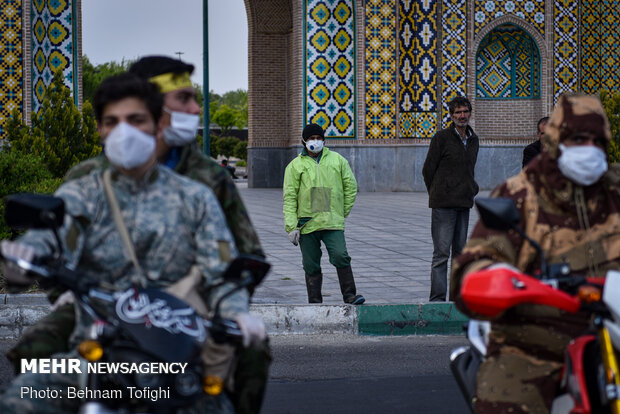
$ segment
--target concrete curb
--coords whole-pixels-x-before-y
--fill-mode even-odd
[[[304,335],[327,334],[379,335],[387,336],[396,335],[458,335],[463,333],[462,326],[468,319],[456,309],[453,303],[440,303],[365,305],[358,306],[350,305],[335,305],[251,304],[251,311],[264,320],[269,335]],[[50,307],[44,294],[0,294],[0,339],[14,339],[20,336],[26,328],[47,314]]]

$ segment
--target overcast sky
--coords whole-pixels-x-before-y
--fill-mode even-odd
[[[95,64],[132,59],[148,54],[164,54],[178,57],[175,52],[182,52],[181,58],[196,66],[192,79],[195,83],[203,84],[203,31],[202,0],[82,0],[82,19],[83,53]],[[209,0],[209,89],[219,94],[232,90],[248,88],[247,30],[247,17],[243,0]]]

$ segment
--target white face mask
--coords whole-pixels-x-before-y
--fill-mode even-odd
[[[310,141],[305,141],[307,150],[311,152],[316,154],[322,151],[324,143],[324,141],[322,140],[308,140]]]
[[[605,152],[599,148],[594,146],[575,146],[567,147],[563,144],[559,144],[559,148],[561,152],[558,162],[558,166],[563,175],[574,182],[583,186],[588,186],[593,184],[598,181],[608,168]]]
[[[163,132],[163,136],[165,143],[172,147],[179,146],[184,146],[195,141],[200,121],[200,116],[198,115],[174,111],[170,111],[165,108],[163,109],[171,115],[171,125],[165,128]]]
[[[109,161],[114,165],[126,169],[132,169],[143,165],[150,159],[155,149],[155,137],[144,132],[124,122],[120,122],[107,136],[104,142],[104,152]]]

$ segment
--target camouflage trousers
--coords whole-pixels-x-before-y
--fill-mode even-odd
[[[475,403],[475,414],[493,414],[504,413],[519,414],[524,413],[547,414],[559,387],[560,377],[563,364],[557,361],[538,358],[528,354],[519,348],[505,345],[494,350],[481,365],[477,377],[477,389]]]
[[[17,376],[8,386],[0,396],[0,413],[33,413],[42,414],[75,413],[79,411],[83,401],[75,391],[80,389],[79,374],[39,374],[29,373]],[[174,414],[234,414],[234,408],[225,393],[215,397],[205,395],[191,407],[176,410]],[[78,358],[76,351],[71,353],[54,354],[51,358]],[[129,389],[120,389],[120,394],[110,398],[117,398],[127,401]]]
[[[75,326],[75,310],[73,304],[67,304],[59,307],[32,326],[22,335],[18,343],[7,353],[7,357],[13,365],[17,374],[19,372],[21,359],[47,358],[54,354],[68,351],[68,340]],[[228,390],[228,394],[237,414],[252,414],[259,413],[263,401],[268,379],[269,369],[272,359],[268,339],[263,344],[254,348],[248,348],[238,347],[236,351],[236,361],[234,375],[234,390]],[[0,413],[11,411],[0,411]]]

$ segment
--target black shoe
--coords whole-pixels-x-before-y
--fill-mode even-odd
[[[365,303],[365,298],[361,295],[356,295],[356,296],[352,298],[353,299],[344,303],[347,303],[355,305],[363,305],[361,304]]]

